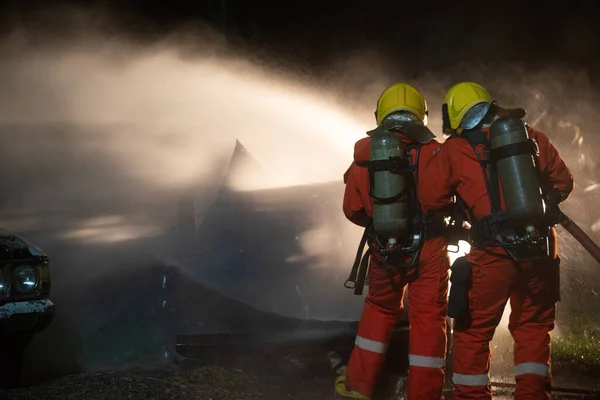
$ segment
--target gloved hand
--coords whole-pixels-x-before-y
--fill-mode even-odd
[[[554,187],[545,193],[544,199],[546,204],[546,215],[551,226],[558,224],[562,218],[562,213],[559,207],[559,203],[563,200],[563,196],[561,191],[555,187]]]
[[[554,187],[548,191],[546,195],[547,199],[550,201],[555,202],[553,203],[558,204],[563,201],[562,196],[563,198],[562,193],[558,188]]]

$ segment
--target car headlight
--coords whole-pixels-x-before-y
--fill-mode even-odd
[[[13,270],[14,288],[18,291],[23,294],[27,294],[32,293],[36,289],[38,282],[38,277],[37,270],[34,266],[26,265],[22,265],[17,267]]]

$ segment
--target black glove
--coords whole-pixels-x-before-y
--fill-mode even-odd
[[[552,202],[553,202],[558,205],[563,200],[563,196],[561,191],[558,188],[554,187],[548,191],[546,195],[547,199]]]
[[[547,215],[549,225],[553,226],[559,223],[561,219],[562,213],[558,205],[563,200],[563,196],[561,191],[555,187],[554,187],[546,192],[544,197],[546,205],[546,217]]]

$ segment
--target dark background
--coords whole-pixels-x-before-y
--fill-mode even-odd
[[[582,0],[567,2],[525,1],[469,1],[451,2],[377,1],[258,1],[228,0],[187,1],[183,0],[99,1],[14,0],[2,2],[2,29],[5,33],[17,22],[49,28],[48,16],[61,12],[60,6],[68,4],[91,5],[102,10],[115,12],[116,20],[111,20],[110,26],[115,33],[124,31],[142,41],[154,40],[187,26],[191,29],[201,20],[228,32],[228,41],[251,49],[264,51],[282,60],[288,59],[312,72],[326,73],[329,62],[357,50],[367,49],[387,54],[390,60],[409,65],[416,77],[424,71],[451,69],[464,62],[476,61],[480,63],[519,62],[533,68],[541,68],[549,64],[582,69],[588,72],[594,86],[598,81],[598,41],[600,29],[597,23],[600,5],[594,0]],[[53,26],[56,32],[65,27]]]

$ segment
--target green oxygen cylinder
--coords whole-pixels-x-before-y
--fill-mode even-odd
[[[507,215],[513,222],[515,226],[525,228],[529,234],[544,220],[544,208],[539,179],[539,175],[533,155],[519,150],[529,144],[529,136],[525,124],[520,118],[508,117],[501,117],[491,124],[489,132],[492,156],[496,152],[495,164],[505,202]]]
[[[404,174],[394,173],[388,170],[376,170],[372,175],[371,187],[373,199],[373,215],[374,229],[378,235],[386,240],[388,245],[396,245],[400,239],[407,234],[408,224],[407,216],[408,212],[407,200],[406,195],[392,202],[385,201],[398,195],[405,190],[406,182]],[[401,161],[406,157],[405,148],[400,136],[391,131],[381,128],[371,132],[370,153],[370,160],[374,165],[378,161],[386,161],[393,159]]]

